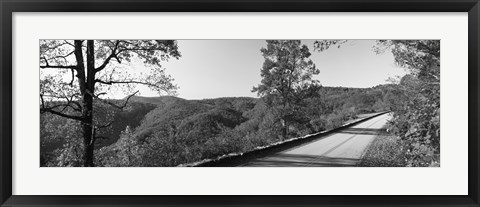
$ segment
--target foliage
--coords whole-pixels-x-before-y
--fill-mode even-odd
[[[401,142],[405,145],[406,150],[405,157],[407,166],[439,166],[440,152],[440,40],[378,40],[374,52],[381,53],[387,51],[391,51],[395,59],[396,64],[408,70],[408,74],[398,80],[393,79],[393,83],[383,90],[384,101],[384,105],[394,112],[394,116],[390,124],[390,129],[401,138]],[[347,41],[325,40],[319,40],[315,42],[315,49],[319,51],[323,51],[335,45],[339,47]],[[376,105],[376,107],[381,107],[381,105]]]
[[[311,53],[306,45],[301,45],[301,41],[297,40],[267,40],[267,47],[260,49],[265,59],[261,72],[262,79],[260,84],[252,89],[253,92],[257,92],[260,97],[264,97],[269,106],[277,107],[282,106],[276,110],[280,116],[280,120],[283,127],[283,137],[289,136],[290,122],[295,122],[303,118],[298,116],[298,102],[302,100],[303,91],[308,91],[309,88],[318,84],[318,80],[312,79],[313,75],[317,75],[320,71],[316,67],[312,60],[309,60]]]
[[[126,107],[122,110],[116,110],[110,107],[104,107],[98,111],[113,111],[111,117],[112,123],[110,127],[104,128],[97,136],[103,139],[98,139],[96,144],[96,148],[100,148],[115,143],[120,136],[123,130],[127,127],[134,129],[139,126],[141,122],[147,113],[156,108],[156,105],[145,103],[134,102],[132,101],[126,105]],[[98,113],[98,117],[100,117],[102,113]]]
[[[398,85],[398,90],[404,94],[394,101],[391,101],[395,115],[391,125],[392,130],[404,140],[407,146],[406,160],[408,166],[439,166],[440,152],[440,40],[398,41],[391,41],[380,41],[380,44],[392,48],[396,63],[404,67],[408,68],[410,73],[402,78]]]
[[[48,113],[45,113],[40,115],[40,135],[41,146],[40,150],[41,158],[41,166],[78,166],[83,165],[81,155],[83,148],[81,125],[78,121]],[[103,119],[101,116],[113,116],[113,120],[112,125],[104,129],[99,135],[100,139],[97,141],[96,150],[116,142],[121,136],[121,132],[127,127],[136,128],[147,113],[155,107],[151,104],[146,103],[130,102],[123,111],[116,110],[110,107],[101,108],[98,110],[104,113],[100,113],[96,116]],[[68,163],[76,163],[75,165]],[[61,160],[56,160],[61,158]]]
[[[168,96],[152,98],[140,97],[135,96],[123,111],[116,110],[108,107],[97,109],[102,111],[113,110],[108,113],[99,113],[99,115],[112,116],[115,121],[110,125],[111,130],[104,130],[102,135],[109,138],[99,140],[95,149],[96,165],[101,166],[175,166],[182,163],[191,162],[235,152],[245,152],[259,146],[265,146],[275,142],[283,140],[281,117],[283,106],[270,106],[262,99],[240,97],[236,98],[224,98],[197,100],[188,100]],[[290,132],[289,137],[296,137],[338,127],[347,121],[355,118],[360,113],[385,110],[369,106],[362,101],[370,102],[374,98],[376,105],[382,105],[383,101],[378,91],[386,90],[387,86],[380,86],[369,89],[362,89],[335,87],[319,87],[309,92],[308,96],[295,107],[297,117],[291,117]],[[80,139],[81,131],[72,132],[69,123],[76,123],[72,120],[51,114],[46,113],[41,116],[42,147],[41,151],[42,157],[42,166],[64,166],[81,158],[77,156],[62,156],[65,161],[60,162],[56,160],[61,150],[66,153],[70,152],[75,155],[72,150],[66,151],[70,146],[81,146],[81,142],[76,144]],[[63,139],[67,135],[76,135],[75,139]]]
[[[130,97],[137,93],[133,91],[136,85],[144,85],[161,94],[165,92],[169,93],[174,92],[176,86],[172,83],[173,79],[167,75],[160,63],[174,57],[179,59],[180,55],[176,41],[172,40],[40,40],[40,112],[52,114],[80,122],[83,136],[83,166],[94,166],[94,149],[96,140],[100,138],[102,129],[107,128],[112,124],[111,116],[100,113],[109,111],[101,111],[98,107],[110,106],[119,110],[124,108]],[[119,103],[108,98],[110,91],[120,91],[129,94],[123,103]],[[137,73],[128,63],[142,61],[149,69],[149,74]]]
[[[97,163],[98,166],[113,167],[122,167],[135,166],[141,162],[142,156],[141,158],[142,149],[138,142],[135,138],[131,129],[128,125],[121,134],[119,139],[113,144],[109,146],[100,149],[96,151]]]
[[[405,158],[405,152],[404,145],[401,140],[398,140],[398,136],[392,135],[385,132],[377,136],[371,144],[365,154],[363,155],[362,160],[359,164],[359,166],[364,167],[402,167],[406,165]]]
[[[160,97],[156,98],[148,98],[147,102],[156,102],[158,107],[145,115],[140,125],[133,130],[126,137],[124,132],[116,143],[102,148],[96,151],[99,162],[98,165],[105,166],[130,166],[128,160],[136,160],[135,166],[174,166],[184,163],[193,162],[234,152],[245,152],[259,146],[265,146],[284,139],[282,132],[283,127],[281,123],[282,106],[273,107],[268,105],[263,99],[247,98],[225,98],[198,100],[189,100],[167,97]],[[357,101],[351,105],[347,97],[352,97],[352,101],[358,96],[373,97],[378,103],[382,100],[372,92],[379,89],[362,89],[319,87],[314,91],[303,105],[299,105],[295,113],[304,119],[291,118],[290,137],[300,136],[340,126],[347,120],[355,118],[357,113],[355,107],[370,111],[375,110],[371,108],[363,108],[365,104]],[[127,147],[126,144],[130,144],[128,153],[121,150]],[[132,100],[147,100],[141,97],[136,97]]]
[[[41,115],[41,136],[40,140],[41,144],[41,153],[40,155],[41,159],[40,166],[67,166],[76,167],[82,165],[82,150],[83,144],[79,136],[81,130],[80,125],[77,121],[60,117],[51,114]]]
[[[402,141],[385,145],[405,148],[406,163],[412,166],[424,166],[436,161],[438,152],[435,147],[439,145],[439,95],[435,83],[436,68],[416,69],[420,65],[407,63],[404,67],[410,67],[411,73],[395,83],[368,88],[322,87],[311,77],[319,72],[308,58],[310,54],[307,47],[298,41],[269,41],[267,48],[262,49],[265,59],[262,75],[262,82],[254,89],[262,98],[234,97],[198,100],[187,100],[171,96],[151,97],[129,96],[122,100],[93,98],[92,109],[95,113],[91,123],[96,126],[106,126],[95,132],[96,144],[94,149],[95,165],[100,166],[174,166],[235,152],[244,152],[292,137],[297,137],[338,127],[362,114],[390,110],[396,112],[390,130],[400,136]],[[81,121],[50,113],[41,113],[41,166],[84,166],[83,152],[85,147],[82,138],[85,124]],[[44,98],[42,107],[73,116],[82,116],[83,112],[77,110],[75,102],[80,102],[82,97],[66,100]],[[424,49],[415,56],[410,50],[399,47],[396,52],[402,57],[396,57],[398,61],[428,61],[418,57],[427,54]],[[58,83],[59,79],[46,79],[43,87],[44,95],[56,90],[44,86]],[[330,42],[323,44],[319,43],[323,50],[343,42]],[[146,57],[133,52],[131,56],[122,56],[123,60],[130,61],[137,56]],[[394,48],[396,42],[379,42],[383,47]],[[97,55],[102,53],[99,48],[110,44],[96,42]],[[98,93],[108,89],[100,87],[100,82]],[[98,55],[99,60],[110,56]],[[152,60],[149,64],[160,64]],[[118,66],[118,62],[110,66]],[[116,71],[111,71],[115,77]]]

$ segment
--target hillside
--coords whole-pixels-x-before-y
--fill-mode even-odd
[[[384,92],[382,88],[361,89],[336,87],[320,87],[314,95],[302,101],[303,106],[295,111],[296,116],[292,118],[292,125],[286,138],[280,133],[281,123],[278,116],[278,108],[270,107],[261,99],[246,97],[231,97],[197,100],[188,100],[172,96],[156,97],[145,97],[135,96],[130,99],[129,107],[124,111],[110,111],[114,121],[111,127],[103,131],[100,135],[108,138],[97,140],[96,149],[97,165],[102,166],[130,166],[133,162],[137,166],[175,166],[180,164],[218,156],[226,153],[246,151],[258,146],[264,145],[281,140],[337,127],[349,119],[354,118],[358,114],[384,110],[383,100]],[[61,138],[69,134],[79,134],[79,132],[66,131],[61,133],[55,133],[55,129],[65,128],[69,125],[76,125],[66,119],[44,114],[42,118],[42,165],[57,165],[62,162],[53,159],[66,150],[73,150],[75,145],[69,145],[66,140]]]
[[[140,103],[153,104],[159,106],[164,106],[169,105],[175,103],[179,101],[185,101],[187,100],[178,97],[172,96],[153,97],[146,97],[138,96],[134,96],[130,98],[131,103],[132,102],[136,102]]]

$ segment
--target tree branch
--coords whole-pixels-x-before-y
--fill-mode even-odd
[[[136,81],[132,80],[120,81],[105,81],[97,79],[96,78],[95,82],[107,85],[118,84],[139,84],[148,86],[157,87],[159,87],[155,84],[154,84],[146,82]]]
[[[75,111],[80,112],[82,111],[82,107],[78,102],[73,100],[75,96],[75,94],[71,95],[70,98],[68,96],[64,94],[62,97],[58,96],[49,96],[51,97],[60,99],[61,98],[65,99],[66,101],[66,103],[64,103],[60,101],[61,104],[57,104],[52,106],[47,107],[44,100],[44,96],[47,96],[44,94],[40,94],[41,102],[41,113],[47,112],[51,112],[48,110],[53,110],[59,107],[63,107],[63,109],[59,111],[55,111],[55,112],[62,113],[68,108],[70,108],[74,110]]]
[[[54,66],[44,65],[46,66],[41,66],[39,67],[43,69],[46,68],[50,68],[65,69],[76,69],[76,66]]]
[[[53,66],[49,65],[48,61],[45,57],[41,57],[45,60],[46,65],[42,66],[39,67],[42,68],[50,68],[65,69],[77,69],[77,66],[72,65],[68,66],[58,65]]]
[[[53,60],[59,58],[61,58],[65,60],[66,61],[67,61],[66,58],[74,53],[74,50],[71,51],[71,52],[65,55],[60,55],[53,57],[49,58],[48,60]],[[44,59],[46,60],[48,59],[45,59],[45,56]]]
[[[101,129],[99,128],[105,128],[110,127],[113,123],[115,121],[111,121],[106,124],[97,126],[94,127]]]
[[[71,69],[71,82],[69,84],[70,86],[74,86],[73,85],[75,74],[75,69]]]
[[[41,108],[41,113],[45,113],[46,112],[54,114],[60,116],[67,118],[76,120],[81,121],[83,122],[83,118],[79,116],[75,116],[62,113],[54,110],[50,108]]]
[[[118,105],[112,102],[110,102],[106,100],[99,98],[99,97],[92,94],[93,97],[103,102],[104,103],[114,107],[120,110],[123,110],[126,106],[127,105],[129,100],[130,100],[130,98],[137,94],[140,91],[136,91],[136,92],[128,96],[125,101],[122,105]]]
[[[96,141],[97,139],[101,139],[106,140],[111,139],[111,138],[104,136],[95,136]]]
[[[64,45],[68,45],[66,44],[70,45],[70,42],[69,44],[66,40],[65,42],[51,47],[46,47],[44,51],[45,52],[49,51],[50,50],[54,50]]]
[[[75,45],[71,43],[70,43],[66,40],[64,40],[64,43],[69,45],[73,47],[75,47]]]
[[[118,53],[116,52],[118,48],[118,44],[119,46],[120,41],[117,40],[115,44],[115,46],[111,53],[105,60],[102,65],[95,69],[95,72],[98,72],[104,69],[108,64],[112,58],[115,58],[119,63],[121,62],[119,58],[117,57]]]

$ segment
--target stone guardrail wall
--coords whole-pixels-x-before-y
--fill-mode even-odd
[[[250,161],[251,160],[278,152],[306,143],[313,141],[344,129],[368,120],[384,114],[389,113],[389,111],[385,112],[380,112],[374,115],[354,121],[337,128],[303,136],[299,137],[292,138],[278,142],[265,146],[256,147],[256,148],[250,151],[242,153],[232,153],[220,156],[216,158],[212,159],[205,159],[197,162],[189,163],[178,165],[178,167],[233,167]]]

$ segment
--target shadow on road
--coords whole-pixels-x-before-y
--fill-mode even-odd
[[[386,129],[381,129],[363,128],[349,128],[341,131],[338,133],[347,134],[364,135],[385,135],[387,134]]]
[[[256,160],[253,162],[247,164],[246,167],[298,167],[304,166],[317,167],[352,167],[356,165],[360,162],[360,159],[344,158],[338,158],[322,156],[316,156],[300,154],[275,154],[277,155]]]

